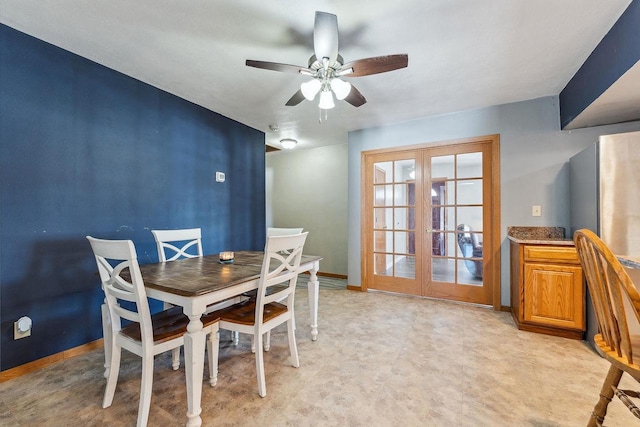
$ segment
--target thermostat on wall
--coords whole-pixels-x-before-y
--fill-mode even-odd
[[[216,182],[225,182],[225,173],[221,172],[216,172]]]

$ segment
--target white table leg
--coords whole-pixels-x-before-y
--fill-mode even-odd
[[[187,391],[187,401],[188,405],[187,418],[187,427],[198,427],[202,425],[202,420],[200,416],[201,410],[201,403],[203,375],[204,358],[206,338],[206,333],[203,329],[203,325],[200,319],[202,313],[188,316],[190,321],[187,327],[187,333],[184,340],[185,360],[185,371]]]
[[[103,303],[101,306],[102,323],[103,335],[103,343],[105,360],[104,367],[105,368],[104,375],[105,378],[108,378],[110,366],[110,361],[112,346],[112,332],[111,328],[109,312],[107,304]]]
[[[315,263],[313,268],[310,271],[310,278],[307,285],[308,289],[308,294],[310,314],[311,328],[311,338],[313,342],[317,339],[318,331],[318,324],[317,326],[318,315],[319,284],[317,277],[317,273],[319,268],[319,263]]]

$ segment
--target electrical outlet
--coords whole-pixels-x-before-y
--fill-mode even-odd
[[[225,178],[225,173],[221,172],[216,172],[216,182],[221,182],[219,183],[225,182],[226,176]]]
[[[541,215],[541,206],[537,205],[533,205],[535,206],[532,206],[532,216],[536,217],[540,217]]]

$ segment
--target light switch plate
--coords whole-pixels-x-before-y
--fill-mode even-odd
[[[535,206],[532,206],[532,216],[536,217],[540,217],[541,215],[541,206],[537,205],[533,205]]]
[[[225,182],[225,173],[221,172],[216,172],[216,182]]]

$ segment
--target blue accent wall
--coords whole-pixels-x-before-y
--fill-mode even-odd
[[[214,253],[224,250],[263,250],[265,236],[265,149],[263,133],[81,57],[0,24],[0,367],[2,371],[101,338],[100,305],[103,297],[87,235],[112,239],[133,239],[141,264],[158,261],[151,229],[202,227],[204,253]],[[13,322],[25,314],[33,319],[32,337],[13,341]],[[215,171],[226,172],[226,183],[215,183]],[[151,309],[158,310],[161,304],[154,302]]]
[[[601,95],[640,59],[640,0],[633,0],[618,20],[597,46],[559,95],[561,125],[563,129],[568,125],[586,108]]]

